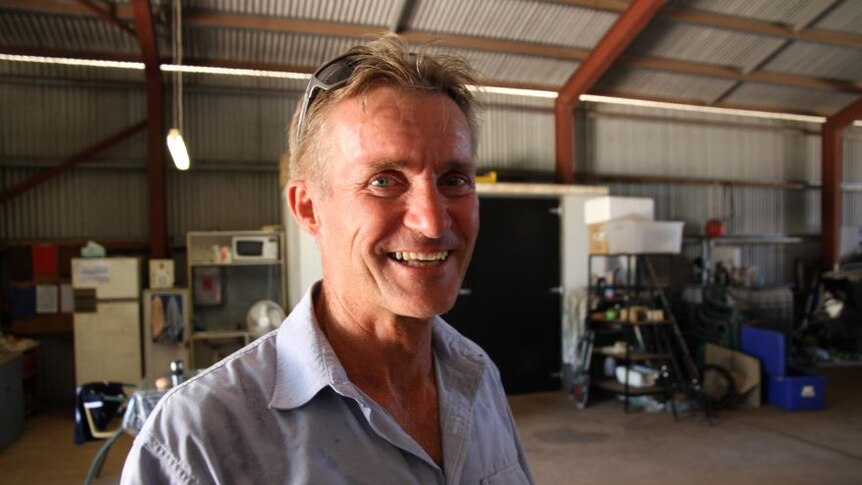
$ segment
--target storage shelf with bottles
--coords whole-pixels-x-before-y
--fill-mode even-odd
[[[599,340],[593,352],[593,358],[610,359],[618,375],[620,366],[625,370],[623,380],[609,376],[605,368],[604,377],[594,378],[595,387],[623,396],[627,412],[630,397],[657,394],[668,396],[672,393],[671,381],[668,377],[673,370],[673,357],[671,353],[670,332],[672,317],[662,303],[662,287],[649,278],[645,269],[645,258],[655,258],[669,256],[664,254],[590,254],[588,264],[589,273],[587,327],[595,332]],[[644,365],[656,371],[661,377],[647,385],[634,385],[627,380],[637,365]],[[617,349],[607,345],[612,342]]]
[[[194,308],[191,338],[191,359],[195,368],[206,367],[250,342],[253,338],[246,326],[246,316],[253,303],[262,300],[272,300],[285,309],[287,302],[287,284],[284,263],[285,246],[283,231],[219,231],[215,232],[188,232],[187,237],[187,274]]]

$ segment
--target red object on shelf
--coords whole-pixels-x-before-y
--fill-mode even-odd
[[[725,234],[726,228],[725,224],[723,221],[716,219],[710,219],[705,226],[705,231],[707,236],[713,238],[722,236]]]
[[[56,277],[58,274],[58,248],[56,244],[50,243],[44,243],[42,244],[34,244],[32,247],[32,254],[33,274],[34,278],[38,276],[43,276]]]

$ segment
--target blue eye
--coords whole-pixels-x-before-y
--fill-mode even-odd
[[[392,185],[392,181],[390,177],[380,176],[371,179],[370,184],[373,187],[378,187],[383,188],[388,187]]]

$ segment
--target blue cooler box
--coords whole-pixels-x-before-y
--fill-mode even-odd
[[[826,377],[800,369],[790,368],[785,376],[768,376],[767,395],[767,401],[771,404],[790,411],[805,410],[815,410],[822,409],[825,405],[825,387]]]

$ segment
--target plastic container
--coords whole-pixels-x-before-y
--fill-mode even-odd
[[[675,254],[680,253],[682,245],[682,238],[684,222],[678,221],[651,221],[631,219],[627,220],[615,220],[604,223],[608,253],[612,254],[633,253],[637,254],[660,253],[666,253]]]
[[[770,376],[767,387],[767,401],[771,404],[789,411],[810,410],[822,409],[825,405],[825,387],[826,377],[800,369],[791,368],[786,375],[778,376]]]
[[[651,198],[612,196],[602,196],[587,200],[584,204],[584,222],[588,225],[597,224],[621,218],[636,218],[648,220],[654,219],[654,200]]]
[[[628,385],[631,387],[649,387],[654,385],[659,376],[659,372],[647,367],[638,365],[633,365],[628,370]],[[617,381],[621,384],[625,384],[626,380],[626,366],[616,366],[616,375]]]

